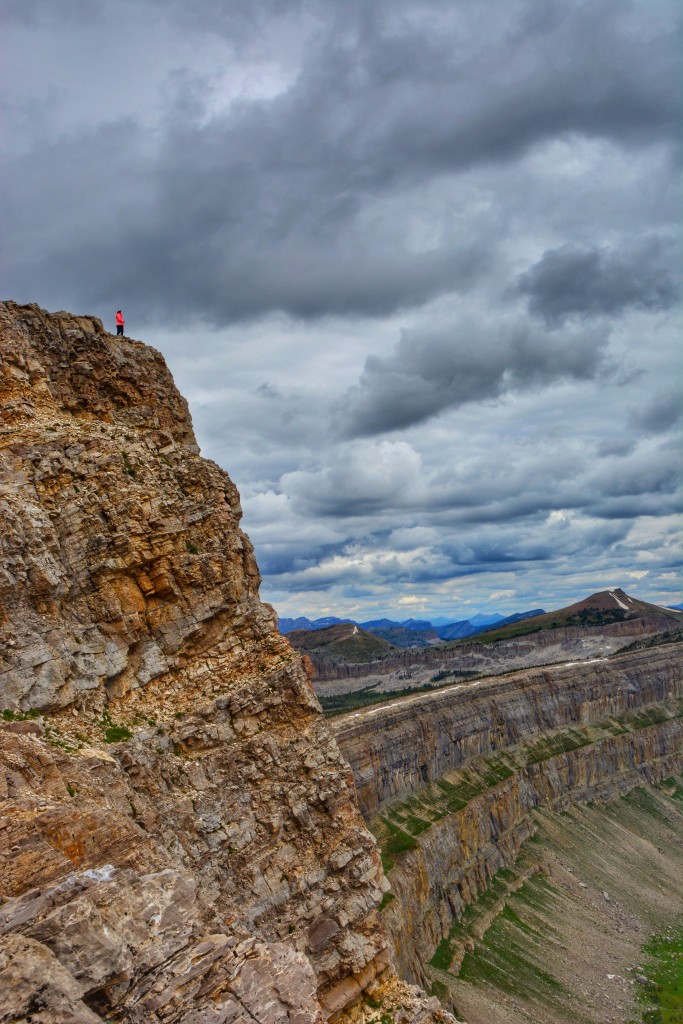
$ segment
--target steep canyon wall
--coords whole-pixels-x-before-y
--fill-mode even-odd
[[[543,806],[561,809],[576,801],[608,800],[638,785],[659,781],[680,769],[683,759],[683,687],[681,681],[681,644],[623,655],[604,661],[513,673],[507,677],[456,687],[350,715],[333,723],[340,747],[353,768],[362,807],[382,845],[394,899],[383,912],[397,960],[407,977],[428,983],[426,965],[463,910],[502,868],[512,864],[533,830],[532,809]]]

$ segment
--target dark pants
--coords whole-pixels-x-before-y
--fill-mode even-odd
[[[117,336],[121,335],[121,337],[124,333],[124,326],[122,325],[117,325]]]

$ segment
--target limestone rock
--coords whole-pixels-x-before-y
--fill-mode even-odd
[[[3,997],[0,1007],[0,1024],[20,1024],[32,1022],[36,1024],[97,1024],[101,1019],[81,1002],[82,988],[48,948],[31,939],[16,935],[0,936],[0,993]]]
[[[478,755],[491,756],[526,741],[533,741],[551,730],[589,725],[651,705],[673,705],[683,697],[682,644],[676,644],[620,655],[614,659],[520,671],[508,677],[495,677],[467,686],[452,687],[411,700],[394,702],[382,709],[373,709],[371,717],[358,712],[332,720],[333,730],[353,770],[361,807],[368,820],[393,800],[405,798],[429,781],[433,781]]]
[[[304,663],[277,631],[274,613],[258,599],[259,576],[251,545],[240,529],[239,495],[224,471],[199,456],[188,412],[159,353],[137,342],[109,335],[97,319],[0,302],[0,709],[6,709],[0,733],[0,928],[3,937],[0,1000],[6,1020],[44,1021],[229,1022],[317,1024],[331,1005],[346,1013],[345,982],[349,1001],[383,974],[389,989],[396,984],[377,907],[386,885],[376,844],[359,814],[352,775],[320,713]]]
[[[522,844],[533,833],[532,812],[539,806],[563,810],[575,801],[609,801],[639,785],[665,780],[683,768],[683,723],[680,716],[683,693],[683,646],[679,643],[621,654],[607,661],[532,669],[373,708],[371,714],[355,712],[332,720],[339,744],[352,767],[362,808],[368,821],[390,816],[395,826],[405,820],[406,802],[414,799],[423,826],[411,840],[411,851],[397,858],[389,874],[393,899],[383,916],[390,937],[394,962],[403,978],[428,985],[427,963],[466,907],[484,891],[499,870],[514,864]]]

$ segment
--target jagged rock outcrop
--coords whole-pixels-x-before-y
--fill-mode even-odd
[[[0,1020],[165,1022],[316,1022],[348,1010],[358,1022],[373,1015],[359,996],[372,990],[396,1008],[395,1023],[439,1020],[438,1004],[396,980],[377,906],[386,886],[376,845],[359,815],[352,777],[323,719],[301,660],[278,634],[272,611],[258,600],[259,577],[251,546],[239,529],[239,495],[223,471],[199,456],[187,409],[158,353],[142,344],[107,334],[97,319],[0,303],[0,645],[0,706],[6,710],[0,732]]]
[[[410,698],[365,712],[356,712],[334,721],[337,739],[354,772],[362,807],[393,863],[388,873],[394,898],[384,913],[397,963],[406,977],[427,984],[427,963],[465,907],[481,893],[500,869],[511,865],[533,830],[532,812],[535,807],[565,808],[576,801],[609,800],[637,786],[665,779],[683,766],[683,717],[682,644],[674,644],[596,662],[532,670]]]

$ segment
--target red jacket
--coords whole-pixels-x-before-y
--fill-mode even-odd
[[[123,326],[125,322],[123,316],[121,312],[117,312],[116,315],[116,324],[122,326]]]

